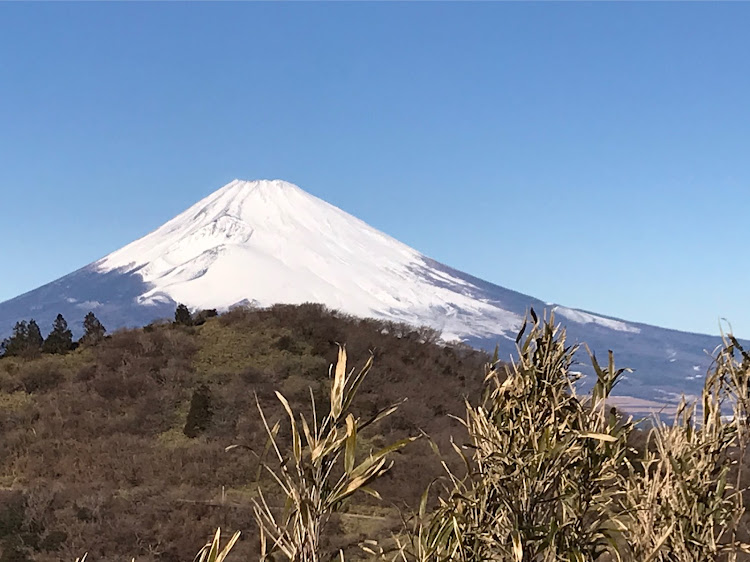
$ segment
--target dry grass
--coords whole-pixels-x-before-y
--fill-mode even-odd
[[[379,494],[368,485],[389,471],[393,463],[388,457],[415,439],[407,438],[370,453],[357,463],[358,437],[361,431],[385,418],[398,408],[396,404],[382,410],[366,421],[354,416],[349,410],[357,390],[364,380],[372,365],[372,357],[359,372],[346,371],[346,350],[341,347],[330,388],[330,411],[319,419],[311,389],[312,416],[310,424],[303,414],[295,415],[285,397],[280,393],[275,393],[288,415],[293,449],[282,453],[278,443],[279,423],[270,428],[260,404],[258,407],[276,462],[272,465],[264,461],[261,465],[275,481],[286,498],[286,504],[282,511],[270,506],[262,490],[258,489],[258,498],[253,500],[261,540],[260,559],[265,560],[279,554],[296,562],[316,562],[320,559],[319,546],[322,531],[333,514],[339,512],[349,497],[360,491],[379,498]]]
[[[415,513],[405,518],[404,529],[390,540],[363,536],[363,556],[397,562],[589,562],[733,562],[750,549],[741,532],[748,432],[750,356],[731,335],[725,337],[697,403],[681,402],[670,425],[654,419],[643,425],[609,408],[610,394],[625,370],[616,368],[611,352],[605,365],[590,357],[597,379],[590,397],[575,394],[576,371],[570,371],[576,347],[567,345],[564,332],[553,319],[539,319],[534,314],[517,338],[518,360],[508,366],[494,361],[486,365],[482,398],[466,400],[460,430],[452,433],[457,441],[442,442],[454,450],[447,457],[429,440],[445,475],[426,489]],[[290,395],[275,393],[280,404],[268,418],[256,395],[262,431],[268,436],[266,449],[258,454],[262,476],[257,494],[248,494],[260,532],[260,559],[318,562],[329,556],[321,546],[333,534],[365,518],[371,533],[382,533],[387,517],[347,512],[347,502],[359,491],[379,498],[380,484],[389,480],[394,454],[414,440],[412,428],[402,427],[392,446],[381,436],[362,439],[361,432],[395,412],[398,404],[357,414],[350,407],[372,364],[372,356],[361,371],[346,371],[347,353],[341,348],[331,375],[328,402],[311,392],[311,408],[306,418],[291,395],[300,395],[304,379],[283,369],[274,381]],[[99,370],[76,377],[73,384],[107,392],[106,405],[134,400],[156,388],[182,389],[182,380],[192,380],[193,371],[170,362],[159,349],[191,349],[186,334],[156,333],[149,336],[133,333],[95,351]],[[252,356],[256,371],[265,367],[266,356],[285,360],[295,343],[283,333],[275,339],[261,333],[254,342],[270,352],[251,355],[245,347],[223,363],[218,324],[197,331],[205,341],[196,364],[201,368],[195,379],[223,373],[255,380],[257,372],[241,373],[241,367]],[[8,408],[24,413],[30,400],[52,401],[56,394],[43,387],[21,390],[35,381],[35,364],[7,362],[2,372]],[[238,539],[237,533],[222,550],[219,532],[195,557],[201,562],[222,562]],[[173,445],[171,453],[182,451],[184,443],[174,441],[174,427],[163,423],[153,438]],[[215,478],[221,462],[206,448],[203,478]],[[327,345],[326,337],[311,328],[305,354]],[[436,350],[420,342],[423,358],[402,349],[408,361],[427,361]],[[144,372],[141,387],[133,387],[134,375],[124,376],[123,365]],[[395,372],[379,384],[377,394],[389,397],[389,383],[399,382]],[[225,403],[235,392],[228,379],[226,393],[219,384],[215,389]],[[73,376],[63,368],[60,385],[72,384]],[[462,360],[459,350],[445,348],[438,352]],[[308,378],[310,387],[325,387],[324,380]],[[636,436],[646,433],[643,447],[633,447]],[[452,378],[456,395],[463,394],[459,380]],[[294,366],[305,371],[321,359]],[[270,382],[260,379],[256,384],[261,391]],[[263,401],[273,395],[265,390],[258,393]],[[121,387],[113,372],[130,385]],[[394,505],[383,505],[382,512],[392,512]],[[403,408],[380,428],[402,415]],[[285,422],[269,422],[280,414]],[[97,383],[105,375],[108,387]]]
[[[615,368],[611,352],[607,367],[601,367],[592,354],[591,360],[598,378],[590,397],[580,398],[575,395],[575,376],[569,369],[575,348],[565,346],[565,332],[553,323],[535,318],[530,332],[524,339],[519,333],[519,360],[506,370],[495,364],[487,369],[485,398],[479,406],[467,403],[465,420],[470,442],[454,449],[466,465],[466,475],[460,478],[450,471],[436,510],[427,512],[427,495],[410,531],[400,538],[397,556],[406,561],[440,561],[444,560],[522,562],[582,561],[683,562],[736,560],[739,552],[748,552],[748,546],[737,540],[737,529],[744,511],[739,469],[734,482],[729,480],[730,468],[744,458],[748,437],[746,429],[750,359],[733,338],[727,337],[703,388],[700,417],[694,405],[682,404],[672,426],[654,420],[644,451],[636,451],[627,446],[635,425],[632,419],[623,420],[604,405],[623,371]],[[735,412],[731,420],[722,419],[722,408],[731,403]]]

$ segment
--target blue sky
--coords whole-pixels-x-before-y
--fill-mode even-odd
[[[282,178],[295,183],[438,260],[501,285],[547,300],[627,319],[686,330],[716,333],[720,316],[730,319],[738,336],[750,337],[749,262],[745,251],[750,240],[750,3],[160,3],[3,3],[0,12],[0,301],[70,272],[143,235],[231,179]]]

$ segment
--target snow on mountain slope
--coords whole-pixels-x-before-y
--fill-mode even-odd
[[[521,316],[467,294],[468,283],[430,266],[421,254],[339,209],[284,181],[243,181],[235,180],[146,236],[109,255],[95,264],[99,272],[137,272],[152,287],[138,298],[138,303],[147,304],[171,299],[194,308],[225,308],[247,299],[258,304],[317,302],[360,316],[373,316],[412,323],[439,326],[447,338],[488,336],[500,332],[509,334],[518,328]]]
[[[676,331],[607,317],[554,304],[495,285],[439,263],[297,187],[282,181],[246,181],[234,180],[151,233],[96,262],[44,286],[0,304],[0,338],[7,336],[17,320],[35,318],[46,332],[57,314],[62,312],[77,335],[84,315],[92,309],[110,331],[123,326],[141,326],[158,318],[171,317],[178,301],[192,308],[224,308],[247,302],[262,306],[278,303],[318,302],[351,314],[431,326],[441,331],[445,340],[459,338],[473,345],[492,349],[498,342],[503,358],[513,352],[515,335],[528,309],[555,311],[557,320],[564,323],[571,341],[585,342],[602,357],[612,348],[620,365],[636,369],[618,387],[621,393],[645,399],[668,402],[680,393],[698,393],[718,337]]]
[[[640,333],[640,328],[633,326],[621,321],[599,316],[589,313],[557,305],[550,309],[560,316],[580,324],[587,324],[591,323],[603,326],[613,330],[634,333]]]

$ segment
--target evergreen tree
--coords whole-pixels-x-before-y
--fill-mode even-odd
[[[34,319],[31,319],[28,324],[28,331],[25,349],[25,353],[29,355],[35,355],[39,353],[44,342],[39,326]]]
[[[28,340],[28,325],[26,321],[19,321],[14,326],[12,335],[4,340],[2,341],[2,356],[15,356],[22,355],[26,348]]]
[[[178,304],[175,313],[175,324],[183,325],[188,326],[192,325],[192,318],[189,309],[183,304]]]
[[[83,323],[84,333],[80,341],[84,344],[89,345],[94,345],[103,340],[106,330],[102,323],[98,319],[93,312],[89,312],[85,317]]]
[[[53,328],[43,345],[43,349],[44,353],[62,354],[70,351],[73,347],[72,333],[66,321],[62,315],[58,314],[53,324]]]
[[[183,432],[188,438],[194,438],[207,429],[213,414],[211,407],[211,400],[209,388],[205,384],[201,384],[194,392],[192,397],[190,406]]]

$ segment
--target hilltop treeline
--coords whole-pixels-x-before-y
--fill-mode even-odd
[[[83,335],[78,341],[74,341],[72,332],[62,314],[58,314],[52,325],[51,331],[44,338],[38,324],[34,319],[18,321],[15,325],[11,336],[0,342],[0,357],[20,357],[33,358],[43,353],[48,354],[63,354],[74,350],[80,345],[93,345],[98,343],[105,337],[106,329],[92,311],[85,316],[83,323]]]
[[[66,320],[62,314],[58,314],[52,325],[51,331],[44,338],[38,324],[34,319],[17,321],[13,329],[12,335],[0,342],[0,358],[15,356],[30,358],[36,357],[41,354],[63,354],[74,350],[80,345],[95,345],[105,338],[107,330],[93,312],[88,312],[82,323],[83,335],[76,342]],[[185,304],[178,304],[175,311],[174,323],[185,326],[199,326],[209,319],[218,315],[216,309],[199,310],[192,314]]]

